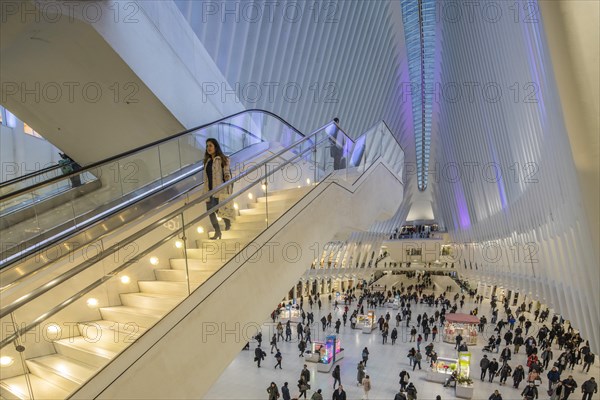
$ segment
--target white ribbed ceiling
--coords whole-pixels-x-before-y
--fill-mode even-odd
[[[412,140],[411,106],[402,96],[401,83],[409,80],[405,54],[401,13],[398,2],[382,1],[272,2],[267,1],[239,2],[205,2],[189,0],[176,0],[175,2],[232,87],[238,86],[241,100],[246,108],[263,108],[276,113],[304,132],[309,132],[336,116],[340,118],[340,125],[352,136],[357,136],[380,120],[384,120],[401,141],[406,152]],[[267,85],[272,85],[274,96],[269,99]],[[289,84],[289,96],[285,97],[282,88]],[[257,95],[256,86],[262,87],[262,95]],[[294,87],[301,90],[301,95],[296,97]]]

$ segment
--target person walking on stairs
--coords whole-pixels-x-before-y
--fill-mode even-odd
[[[209,137],[206,141],[206,151],[204,157],[204,182],[203,193],[205,194],[218,187],[227,181],[231,180],[232,177],[229,158],[225,156],[217,140]],[[210,197],[206,204],[207,211],[214,208],[223,200],[230,196],[233,191],[233,185],[232,184]],[[232,201],[217,210],[225,223],[225,230],[228,231],[231,226],[231,219],[235,217]],[[216,212],[209,213],[209,218],[214,231],[214,236],[210,237],[211,240],[221,239],[221,231]]]

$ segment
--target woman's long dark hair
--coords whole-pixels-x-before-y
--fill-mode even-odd
[[[216,139],[212,138],[208,138],[206,141],[206,146],[208,143],[212,143],[215,148],[215,157],[218,156],[220,157],[222,161],[222,165],[226,165],[230,162],[229,161],[228,157],[223,153],[221,148],[220,145]],[[211,157],[208,152],[206,149],[204,159],[204,163],[206,166],[206,164]]]

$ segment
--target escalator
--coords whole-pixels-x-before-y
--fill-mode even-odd
[[[0,397],[6,398],[200,398],[246,342],[244,335],[252,324],[264,317],[313,262],[316,254],[310,247],[315,243],[325,243],[340,231],[365,229],[376,219],[390,218],[402,200],[403,151],[383,123],[355,141],[351,140],[332,122],[305,137],[286,124],[260,123],[256,119],[249,130],[268,142],[268,150],[251,156],[253,162],[237,169],[233,179],[207,193],[195,187],[160,211],[146,211],[143,217],[115,228],[91,257],[82,252],[64,259],[42,263],[43,271],[15,281],[0,293],[2,304],[0,315],[2,324]],[[235,213],[234,226],[218,240],[209,240],[212,234],[208,216],[218,209]],[[206,210],[205,203],[210,196],[219,196],[220,202],[214,209]],[[211,360],[210,365],[198,363],[198,359]]]

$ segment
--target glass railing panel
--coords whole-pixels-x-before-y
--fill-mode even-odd
[[[121,183],[123,179],[119,161],[115,161],[96,167],[80,174],[84,181],[91,179],[97,183],[98,187],[87,196],[77,198],[72,205],[78,223],[83,220],[83,216],[87,215],[94,210],[105,210],[113,201],[122,197],[124,193]],[[57,219],[55,224],[59,225],[62,221]]]
[[[63,175],[61,168],[57,166],[50,168],[45,168],[38,172],[32,172],[32,173],[22,177],[13,179],[9,182],[0,183],[0,196],[3,196],[48,180]]]
[[[145,186],[150,186],[149,189],[160,186],[162,182],[161,166],[159,146],[146,149],[126,157],[120,159],[118,164],[120,176],[120,184],[122,188],[123,194],[128,194],[136,191]]]
[[[205,151],[204,145],[205,143],[205,138],[202,134],[202,132],[196,131],[178,138],[178,144],[182,166],[189,166],[197,163],[203,159]]]
[[[20,398],[27,398],[32,396],[32,387],[30,384],[30,378],[27,374],[28,370],[26,366],[26,361],[28,354],[25,354],[22,338],[18,338],[0,351],[2,374],[1,373],[3,387],[8,389]],[[1,319],[0,322],[2,325],[2,335],[9,335],[18,330],[20,323],[16,320],[14,315],[11,314]]]
[[[175,140],[169,141],[159,145],[158,148],[160,164],[160,172],[164,182],[166,178],[174,174],[182,168],[182,166],[179,148],[179,142]]]
[[[29,206],[35,204],[36,193],[28,192],[15,196],[15,197],[0,201],[0,217],[3,218],[12,214],[19,211],[23,207],[22,204],[26,204]]]
[[[77,200],[76,191],[70,191],[51,202],[48,200],[44,202],[37,202],[27,210],[33,209],[36,215],[35,219],[37,222],[37,231],[28,232],[28,239],[35,237],[40,234],[49,232],[59,226],[61,230],[66,230],[74,226],[76,216],[74,206]],[[19,226],[23,227],[28,225],[29,219],[20,223]]]

